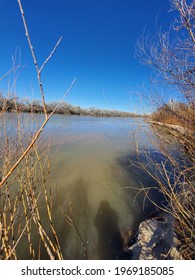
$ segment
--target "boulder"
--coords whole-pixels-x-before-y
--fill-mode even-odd
[[[158,260],[175,259],[173,260],[184,259],[178,249],[180,243],[177,238],[173,228],[174,220],[173,216],[169,214],[163,214],[163,215],[152,218],[144,221],[140,224],[139,228],[136,242],[131,246],[128,249],[131,254],[131,259],[136,260]]]

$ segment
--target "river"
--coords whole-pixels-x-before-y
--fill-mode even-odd
[[[139,134],[139,143],[140,149],[154,150],[149,140],[152,134],[149,125],[144,122],[144,120],[136,118],[103,118],[72,116],[54,115],[46,126],[43,132],[43,141],[49,144],[49,158],[51,163],[50,172],[47,182],[47,188],[51,190],[53,198],[53,220],[58,236],[64,259],[111,259],[117,259],[124,258],[123,249],[122,234],[130,230],[135,230],[141,221],[154,212],[154,207],[146,201],[144,205],[143,195],[137,195],[139,186],[147,186],[152,184],[148,176],[141,171],[131,166],[129,158],[135,153],[135,140]],[[28,125],[24,126],[26,131],[34,130],[35,124],[39,126],[44,119],[44,115],[35,115],[36,121],[29,125],[31,118],[30,114],[23,114],[23,119]],[[24,249],[22,249],[20,257],[24,259],[29,258]],[[67,215],[74,221],[75,227],[69,224],[65,215]],[[14,114],[9,114],[9,117],[12,121],[12,127],[15,120]],[[47,258],[43,250],[41,257],[42,259]],[[14,133],[13,129],[10,130]]]

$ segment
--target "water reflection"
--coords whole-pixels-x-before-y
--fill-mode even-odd
[[[118,259],[119,257],[122,253],[122,240],[119,227],[119,217],[116,211],[110,207],[110,205],[108,201],[101,201],[100,205],[98,209],[97,214],[95,218],[95,227],[97,228],[98,234],[98,247],[99,259],[105,260]]]

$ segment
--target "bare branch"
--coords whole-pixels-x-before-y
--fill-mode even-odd
[[[41,77],[41,74],[40,74],[38,65],[37,60],[36,58],[34,49],[31,41],[28,29],[27,24],[25,17],[24,11],[20,0],[18,0],[19,7],[21,14],[25,31],[26,36],[30,49],[31,53],[34,63],[37,74],[38,84],[39,82],[39,87],[42,99],[42,103],[45,115],[46,120],[47,118],[47,113],[45,99],[43,88]]]
[[[43,69],[47,63],[51,58],[54,53],[59,45],[62,39],[62,35],[56,44],[54,48],[51,52],[49,56],[47,58],[43,64],[40,68],[39,71],[39,73],[40,75]]]
[[[19,164],[25,157],[27,154],[31,149],[39,137],[45,126],[49,120],[55,112],[57,108],[70,91],[76,81],[76,78],[75,78],[66,92],[61,100],[56,106],[54,110],[52,112],[45,120],[38,131],[32,139],[31,143],[30,144],[17,161],[10,170],[1,181],[0,184],[0,189],[3,185],[7,180]]]

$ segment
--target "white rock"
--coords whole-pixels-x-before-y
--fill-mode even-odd
[[[174,233],[173,228],[173,224],[174,220],[172,216],[168,214],[164,214],[161,218],[152,218],[142,222],[139,227],[137,242],[129,248],[132,253],[132,259],[152,260],[153,259],[183,259],[176,247],[178,245],[178,241]]]

